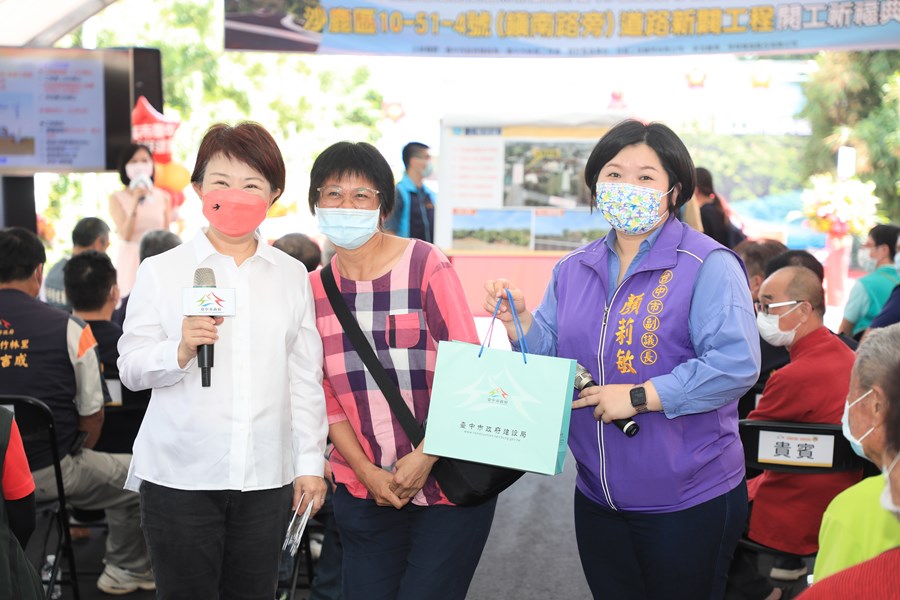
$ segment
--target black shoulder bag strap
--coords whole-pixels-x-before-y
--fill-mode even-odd
[[[329,264],[320,270],[323,286],[330,303],[339,321],[354,347],[388,402],[390,407],[404,431],[414,447],[418,447],[424,437],[424,432],[405,403],[398,388],[394,383],[378,359],[374,350],[362,331],[358,322],[352,314],[336,284],[331,265]]]

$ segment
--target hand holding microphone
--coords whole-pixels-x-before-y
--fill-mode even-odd
[[[590,372],[580,364],[576,364],[576,373],[574,383],[574,387],[579,391],[599,385],[594,381]],[[612,423],[622,431],[627,437],[634,437],[640,429],[638,424],[631,418],[625,418],[623,419],[613,419]]]
[[[129,189],[132,190],[138,189],[141,194],[139,198],[139,203],[144,202],[153,186],[153,182],[150,176],[145,174],[141,174],[130,180]]]
[[[216,287],[215,275],[212,269],[202,267],[195,270],[193,287],[184,289],[183,305],[185,318],[182,325],[182,339],[178,349],[179,365],[183,368],[194,356],[198,357],[198,365],[201,370],[201,385],[208,388],[211,384],[211,369],[214,365],[213,345],[218,338],[217,327],[222,324],[224,316],[235,316],[234,290]]]
[[[202,387],[209,387],[211,384],[211,369],[214,365],[214,345],[211,343],[198,345],[198,363],[201,370]],[[194,288],[215,288],[216,284],[215,275],[212,269],[208,268],[199,268],[195,270],[193,282]]]

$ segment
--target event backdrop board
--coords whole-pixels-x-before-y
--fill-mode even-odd
[[[400,2],[394,1],[292,0],[279,5],[268,0],[225,0],[225,48],[240,50],[271,50],[315,53],[396,54],[424,56],[469,56],[473,57],[534,56],[565,57],[669,55],[723,53],[751,54],[812,52],[824,49],[882,49],[900,47],[900,7],[895,0],[844,2],[800,3],[784,0],[719,0],[713,3],[678,0],[650,0],[639,2],[624,0],[549,0],[538,3],[463,0]]]

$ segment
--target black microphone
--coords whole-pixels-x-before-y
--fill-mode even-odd
[[[202,387],[210,387],[211,383],[211,369],[214,365],[214,344],[203,344],[198,347],[198,363],[201,370],[201,383]],[[210,268],[197,268],[194,273],[193,284],[193,288],[212,288],[216,287],[216,281],[214,271]]]
[[[581,365],[576,363],[576,373],[574,381],[574,387],[580,391],[584,389],[598,385],[594,380],[590,372]],[[631,418],[625,419],[613,419],[612,423],[616,425],[627,437],[633,437],[639,432],[639,425]]]

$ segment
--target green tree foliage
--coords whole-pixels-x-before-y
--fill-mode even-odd
[[[204,128],[216,120],[231,121],[250,119],[264,123],[278,138],[287,141],[297,134],[328,123],[346,139],[377,140],[382,98],[369,84],[370,74],[366,67],[346,72],[311,67],[317,58],[300,54],[224,51],[223,46],[224,17],[223,6],[218,0],[160,0],[153,3],[154,11],[146,11],[144,0],[121,0],[95,18],[97,46],[146,46],[160,49],[163,62],[165,109],[178,115],[192,135],[177,134],[175,150],[189,156]],[[122,25],[125,13],[146,15],[132,30]],[[252,5],[230,0],[224,6],[225,11],[247,10]],[[283,11],[286,3],[272,1],[266,10]]]
[[[810,122],[812,131],[801,165],[805,177],[818,173],[834,171],[838,146],[849,145],[857,149],[857,171],[861,180],[876,182],[876,194],[882,202],[882,209],[886,216],[895,221],[900,220],[900,119],[900,51],[875,51],[871,52],[822,52],[816,59],[819,69],[804,86],[808,104],[800,114]]]
[[[529,229],[516,229],[508,228],[506,229],[455,229],[453,233],[453,239],[474,239],[489,244],[521,246],[528,248],[531,237],[531,233]]]
[[[723,135],[696,132],[681,134],[682,139],[690,151],[696,166],[706,168],[713,174],[715,189],[729,201],[749,200],[801,189],[807,179],[798,171],[797,166],[802,154],[805,139],[797,136],[737,135]]]
[[[173,160],[191,168],[197,144],[206,128],[214,122],[258,121],[270,130],[281,146],[290,174],[287,194],[279,202],[279,207],[305,207],[304,183],[315,155],[330,144],[341,139],[378,141],[382,95],[372,87],[368,68],[345,67],[339,62],[302,54],[225,51],[223,47],[224,11],[259,8],[257,3],[213,0],[118,0],[57,43],[62,47],[149,47],[161,50],[166,115],[180,119],[181,125],[173,140]],[[55,176],[47,184],[48,193],[44,215],[54,221],[60,248],[65,248],[71,228],[79,218],[95,215],[111,221],[106,213],[97,214],[97,208],[106,206],[106,197],[121,186],[116,174],[93,175],[76,174]],[[273,0],[266,9],[283,13],[286,2]]]

